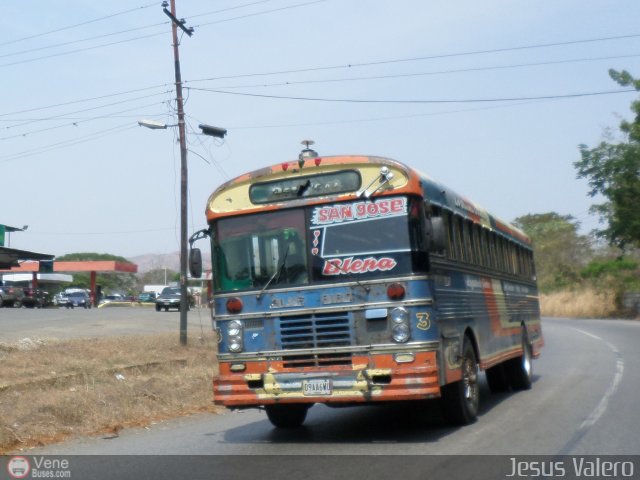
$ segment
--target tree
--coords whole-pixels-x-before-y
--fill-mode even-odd
[[[519,217],[514,220],[514,224],[523,230],[532,240],[534,247],[534,256],[538,281],[541,290],[547,291],[568,286],[580,281],[580,273],[585,264],[591,259],[590,239],[578,233],[580,224],[570,215],[561,215],[555,212],[538,214],[530,214]]]
[[[597,233],[613,244],[623,249],[628,246],[640,247],[640,211],[638,207],[640,198],[640,99],[631,104],[631,110],[636,114],[632,123],[623,119],[619,128],[623,135],[623,141],[616,143],[601,142],[597,147],[590,149],[584,144],[580,145],[581,160],[574,163],[578,173],[578,178],[586,178],[591,189],[589,193],[590,196],[602,195],[607,201],[592,206],[592,211],[598,213],[607,224],[607,228],[601,230]],[[640,92],[640,80],[635,79],[626,71],[620,72],[611,69],[609,73],[612,79],[622,86],[632,86]]]
[[[102,286],[103,291],[113,291],[129,293],[134,293],[136,284],[136,278],[134,274],[128,273],[118,273],[116,274],[97,274],[96,279],[98,285]],[[80,253],[73,253],[58,257],[56,257],[56,261],[84,261],[107,260],[128,263],[132,263],[124,257],[108,254],[104,254],[92,252],[82,252]],[[90,277],[88,273],[75,273],[74,278],[73,285],[82,288],[90,288]]]

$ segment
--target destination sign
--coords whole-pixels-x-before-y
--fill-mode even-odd
[[[294,177],[253,184],[249,190],[249,196],[252,203],[261,204],[303,198],[337,194],[357,191],[361,185],[361,176],[355,169],[346,171]]]
[[[407,212],[407,199],[403,197],[396,198],[383,198],[376,201],[367,201],[345,204],[338,204],[319,207],[314,209],[312,219],[312,224],[316,226],[327,225],[357,220],[378,218],[382,217],[399,215]]]

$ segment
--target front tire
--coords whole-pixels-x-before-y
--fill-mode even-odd
[[[469,337],[465,336],[463,347],[462,363],[461,367],[462,375],[462,380],[443,386],[441,390],[442,395],[441,400],[443,411],[445,418],[449,424],[458,426],[470,424],[476,420],[478,411],[479,401],[478,367],[476,355],[473,346]]]
[[[303,404],[279,404],[277,405],[268,405],[265,407],[267,415],[272,425],[278,428],[296,428],[301,426],[304,422],[306,418],[307,412],[310,407]]]

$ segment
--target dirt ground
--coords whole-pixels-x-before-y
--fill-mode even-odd
[[[158,420],[205,411],[216,412],[218,408],[212,405],[212,378],[215,367],[216,342],[212,331],[191,335],[188,346],[181,346],[177,333],[67,340],[31,340],[27,338],[14,342],[0,343],[0,454],[28,447],[59,441],[76,434],[117,435],[122,428],[146,425]]]

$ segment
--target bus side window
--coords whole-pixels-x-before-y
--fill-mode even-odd
[[[455,259],[454,247],[454,243],[453,222],[452,213],[446,210],[443,215],[443,220],[445,224],[445,228],[447,233],[447,244],[446,255],[448,259]]]
[[[469,228],[469,234],[470,254],[471,252],[470,258],[472,264],[477,264],[479,259],[478,260],[478,255],[476,243],[477,243],[475,224],[473,222],[467,221]]]
[[[461,225],[462,219],[458,216],[454,214],[452,218],[453,230],[453,240],[454,248],[452,252],[452,257],[457,260],[463,260],[462,250],[463,252],[462,229]]]
[[[471,240],[469,237],[469,223],[465,219],[461,218],[460,221],[460,230],[462,234],[462,261],[467,263],[471,263]]]
[[[490,257],[488,244],[487,231],[484,227],[479,227],[480,233],[480,252],[481,258],[480,262],[483,267],[488,268],[490,267]]]
[[[496,247],[496,234],[490,231],[488,233],[489,261],[489,266],[493,269],[497,270],[498,268],[497,264]]]
[[[496,237],[496,246],[497,256],[498,270],[502,272],[506,271],[505,270],[505,259],[502,236],[498,235]]]
[[[511,271],[512,274],[517,275],[518,271],[517,262],[517,252],[515,244],[509,243],[510,249]]]
[[[477,265],[483,265],[483,254],[481,244],[481,237],[480,226],[475,223],[471,223],[472,229],[471,228],[472,233],[472,239],[474,254],[474,260]]]

